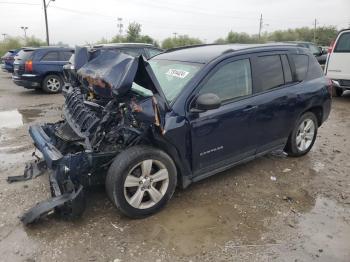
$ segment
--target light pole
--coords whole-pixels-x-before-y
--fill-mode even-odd
[[[7,34],[6,33],[2,33],[4,40],[6,39]]]
[[[56,1],[54,0],[49,0],[47,4],[46,5],[46,1],[44,0],[43,0],[44,12],[45,17],[46,31],[46,40],[48,47],[49,45],[49,35],[48,24],[47,13],[47,9],[51,1]]]
[[[26,41],[27,37],[26,32],[28,28],[29,27],[23,26],[21,26],[21,28],[24,32],[24,38]]]

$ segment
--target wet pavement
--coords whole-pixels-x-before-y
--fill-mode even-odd
[[[350,147],[350,92],[340,98],[335,98],[329,120],[321,127],[314,147],[308,155],[301,158],[290,158],[280,154],[271,154],[246,164],[239,166],[190,186],[185,190],[178,189],[167,207],[157,214],[146,219],[132,220],[121,215],[108,200],[102,188],[93,189],[88,195],[88,207],[82,218],[76,221],[67,221],[54,217],[50,217],[31,227],[23,227],[17,217],[26,209],[49,196],[48,180],[46,175],[23,183],[6,184],[6,176],[22,174],[25,161],[30,160],[33,147],[27,131],[30,124],[55,121],[61,118],[62,95],[49,95],[15,86],[4,73],[0,73],[0,247],[1,261],[333,261],[350,261]]]

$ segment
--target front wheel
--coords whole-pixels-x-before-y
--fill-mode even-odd
[[[147,146],[136,146],[125,150],[116,157],[109,169],[106,179],[106,190],[110,199],[122,213],[133,218],[139,218],[147,216],[159,211],[170,199],[174,193],[177,181],[177,175],[176,168],[171,158],[163,151]]]
[[[300,117],[288,139],[285,149],[289,156],[293,156],[296,157],[304,155],[308,153],[311,149],[315,141],[317,134],[318,123],[315,114],[311,112],[307,112]]]
[[[338,95],[338,97],[342,96],[342,95],[344,91],[344,90],[338,87],[335,87],[335,93],[337,97]]]

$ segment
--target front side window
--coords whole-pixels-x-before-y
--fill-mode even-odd
[[[281,60],[279,55],[269,55],[267,56],[263,56],[257,57],[256,61],[257,75],[257,79],[255,87],[256,88],[255,92],[261,92],[278,87],[284,84],[284,78]]]
[[[213,93],[219,96],[222,102],[235,99],[249,95],[252,93],[252,83],[250,63],[249,59],[244,59],[228,63],[222,66],[205,82],[200,91],[200,94],[209,93]]]
[[[59,56],[58,52],[49,52],[47,53],[42,57],[41,61],[59,61]]]
[[[334,52],[350,52],[350,33],[344,33],[339,37],[339,41],[338,39],[336,46],[334,50]]]
[[[172,102],[179,94],[183,89],[187,83],[191,80],[198,71],[201,68],[202,64],[194,63],[190,63],[178,61],[152,59],[148,61],[157,79],[168,102]]]

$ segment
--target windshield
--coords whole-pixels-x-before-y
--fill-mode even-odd
[[[320,53],[320,49],[316,46],[311,44],[310,43],[309,48],[312,54],[316,55]]]
[[[168,102],[172,102],[179,94],[183,89],[188,82],[189,82],[202,66],[201,64],[176,61],[162,60],[153,59],[148,61],[151,66],[153,71]]]

